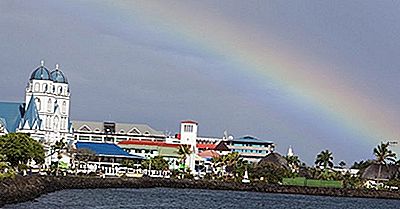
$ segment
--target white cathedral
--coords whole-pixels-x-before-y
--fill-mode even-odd
[[[44,146],[46,153],[45,166],[50,165],[52,160],[57,156],[48,156],[51,152],[50,148],[58,141],[62,141],[67,143],[73,140],[71,123],[69,118],[70,106],[70,92],[67,78],[65,76],[59,68],[58,63],[51,72],[44,66],[44,61],[41,61],[41,65],[34,70],[31,75],[25,91],[25,103],[11,102],[0,102],[0,134],[6,134],[10,132],[16,132],[27,133],[34,139],[42,143]]]

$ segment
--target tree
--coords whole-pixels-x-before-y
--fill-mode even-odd
[[[259,179],[263,178],[267,183],[272,184],[278,184],[283,181],[282,180],[283,178],[292,177],[293,177],[293,173],[286,169],[282,167],[276,165],[269,162],[261,162],[256,165],[251,172],[254,178],[258,178]]]
[[[374,148],[373,152],[376,158],[376,162],[380,164],[386,164],[389,162],[390,162],[394,163],[396,160],[396,154],[389,149],[389,142],[385,143],[381,142],[382,143],[375,148]]]
[[[3,155],[12,168],[18,170],[18,167],[25,167],[23,166],[19,166],[20,164],[25,165],[34,160],[36,164],[43,164],[45,156],[43,146],[38,142],[31,138],[27,134],[19,133],[10,133],[0,137],[0,155]]]
[[[190,150],[190,146],[184,145],[180,145],[178,149],[177,154],[181,156],[181,161],[184,167],[184,171],[186,171],[186,162],[185,164],[188,155],[189,155],[193,152]]]
[[[354,162],[354,163],[351,167],[351,169],[357,169],[362,170],[366,168],[374,162],[371,160],[364,161],[362,160],[359,162]]]
[[[331,168],[333,167],[333,159],[332,152],[328,151],[330,150],[324,150],[326,151],[322,151],[317,155],[316,160],[315,162],[316,166],[322,166],[325,171],[328,167]]]
[[[292,156],[286,156],[285,159],[287,160],[288,164],[292,171],[293,172],[298,172],[299,169],[301,165],[301,162],[298,156],[294,156],[294,155]]]
[[[62,156],[61,154],[63,150],[65,150],[67,148],[67,144],[62,139],[60,140],[55,142],[55,144],[51,146],[51,151],[50,156],[51,156],[56,153],[57,153],[57,160],[56,171],[56,175],[58,175],[59,171],[60,159],[61,161]]]
[[[77,169],[79,168],[80,164],[82,161],[85,162],[86,166],[86,171],[87,169],[87,164],[91,157],[95,156],[95,154],[92,150],[84,148],[79,148],[72,151],[74,157],[75,158],[73,159],[77,161],[77,165],[75,165],[75,174],[77,174]]]
[[[164,170],[168,169],[169,166],[167,161],[161,156],[155,156],[155,157],[142,161],[141,165],[143,169],[148,169],[151,165],[151,169],[156,170]]]
[[[346,162],[342,160],[342,161],[339,162],[339,166],[342,168],[344,168],[346,166]]]
[[[381,173],[381,169],[382,165],[387,165],[388,161],[390,164],[390,162],[394,163],[396,160],[396,154],[391,151],[388,147],[389,147],[389,142],[386,143],[382,142],[380,142],[382,143],[375,148],[374,148],[373,152],[376,158],[376,160],[375,161],[379,164],[378,177],[379,180]]]

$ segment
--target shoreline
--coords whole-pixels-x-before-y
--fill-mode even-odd
[[[87,177],[63,176],[58,177],[54,176],[27,176],[0,181],[0,207],[9,204],[14,204],[33,200],[45,194],[67,189],[81,189],[112,188],[151,188],[164,187],[162,188],[193,189],[224,190],[257,192],[293,194],[323,196],[366,198],[395,199],[400,199],[400,192],[381,190],[359,189],[358,190],[352,189],[323,188],[309,187],[273,185],[257,182],[258,183],[245,184],[234,182],[228,182],[212,180],[192,180],[144,178],[109,178]]]

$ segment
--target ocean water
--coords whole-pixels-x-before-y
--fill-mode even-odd
[[[307,209],[311,208],[326,209],[331,209],[336,208],[341,209],[352,208],[361,209],[365,208],[382,209],[400,208],[400,200],[371,199],[361,198],[353,198],[331,197],[279,194],[259,193],[253,192],[225,191],[185,189],[152,188],[150,189],[97,189],[75,190],[64,190],[41,196],[34,201],[18,204],[5,206],[4,209],[40,209],[55,208],[77,209],[81,208],[104,209],[154,209],[159,208],[190,209],[194,208],[209,209],[213,208],[224,209],[263,209],[267,208],[282,209]]]

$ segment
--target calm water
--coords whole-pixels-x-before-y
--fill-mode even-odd
[[[102,208],[106,209],[113,208],[119,209],[138,208],[144,209],[165,208],[189,209],[194,208],[199,208],[203,209],[212,208],[229,209],[234,208],[241,209],[274,208],[281,209],[300,208],[304,209],[311,208],[316,208],[327,209],[338,208],[342,209],[349,208],[355,208],[359,209],[366,208],[381,209],[400,208],[400,200],[367,199],[357,198],[345,198],[327,197],[296,195],[258,193],[246,192],[222,191],[183,189],[152,188],[154,189],[99,189],[77,190],[65,190],[45,195],[32,202],[6,206],[7,209],[16,208],[36,209],[57,208],[66,208],[70,209],[83,208]]]

